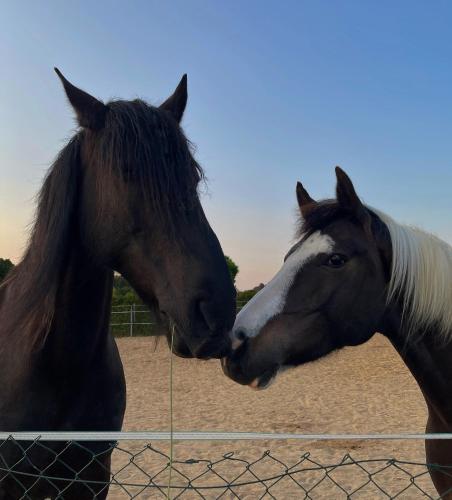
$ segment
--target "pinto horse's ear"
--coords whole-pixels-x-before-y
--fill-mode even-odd
[[[340,167],[336,166],[335,170],[337,179],[336,194],[337,199],[340,205],[344,208],[354,211],[358,209],[361,209],[362,205],[361,201],[357,195],[351,180],[348,176]]]
[[[339,205],[348,210],[354,213],[357,218],[366,226],[370,223],[370,216],[368,212],[358,196],[355,190],[351,180],[345,172],[340,167],[336,166],[335,170],[337,179],[336,195]]]
[[[187,76],[188,75],[184,74],[176,89],[172,95],[158,107],[168,112],[175,118],[178,123],[181,121],[187,102],[188,97],[187,84]]]
[[[296,192],[298,204],[301,212],[302,217],[306,217],[309,212],[314,208],[317,203],[308,193],[301,183],[302,182],[297,182],[296,188]]]
[[[100,130],[105,124],[105,117],[108,109],[106,105],[82,90],[76,87],[67,80],[59,70],[58,68],[54,68],[55,71],[62,83],[68,99],[76,113],[78,122],[81,127],[93,130]]]

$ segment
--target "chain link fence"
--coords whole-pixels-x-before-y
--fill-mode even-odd
[[[452,467],[441,467],[389,457],[369,459],[346,453],[334,463],[326,463],[305,450],[303,442],[299,441],[299,454],[289,457],[267,449],[251,458],[249,448],[241,449],[235,440],[228,444],[233,451],[212,456],[171,457],[169,445],[158,439],[167,439],[169,435],[159,436],[154,433],[109,433],[97,434],[95,439],[87,434],[75,436],[79,439],[65,439],[55,432],[40,436],[3,435],[0,447],[0,498],[10,499],[17,498],[30,499],[43,498],[72,499],[105,498],[108,489],[108,499],[148,499],[152,498],[211,499],[286,499],[290,498],[319,499],[386,499],[449,498],[449,491],[438,494],[433,487],[428,470],[434,468],[452,480]],[[150,442],[141,439],[150,435],[156,438]],[[198,439],[208,439],[212,436],[208,434]]]

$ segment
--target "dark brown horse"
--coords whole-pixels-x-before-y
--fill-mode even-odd
[[[397,223],[387,216],[363,205],[358,197],[350,180],[342,170],[337,168],[337,200],[313,201],[301,184],[297,184],[297,196],[302,218],[297,242],[290,250],[280,271],[240,312],[233,327],[234,353],[222,362],[225,372],[235,381],[258,388],[265,388],[281,369],[300,365],[324,356],[340,347],[363,344],[377,331],[387,336],[416,379],[424,395],[428,408],[427,432],[436,433],[452,432],[452,248],[444,242],[427,233]],[[426,454],[428,463],[452,466],[452,447],[449,440],[426,440]],[[430,468],[431,475],[438,492],[446,498],[452,497],[452,472]]]
[[[5,431],[33,431],[48,430],[73,431],[120,430],[125,409],[126,395],[123,369],[115,342],[109,331],[110,305],[114,270],[124,275],[146,303],[167,317],[174,330],[174,351],[180,355],[205,359],[224,356],[230,348],[229,332],[235,317],[235,292],[220,245],[202,210],[197,189],[203,173],[190,152],[190,146],[179,125],[187,102],[187,81],[185,75],[173,95],[159,107],[153,107],[141,100],[101,102],[70,83],[57,71],[81,128],[63,149],[50,169],[40,193],[36,220],[25,256],[0,289],[0,430]],[[109,482],[110,443],[84,443],[85,450],[73,445],[62,452],[66,444],[35,446],[25,455],[17,444],[0,442],[0,499],[87,498],[106,498],[108,487],[94,481]],[[26,475],[41,473],[70,481],[37,480]],[[70,482],[77,477],[95,482],[87,485]],[[12,467],[17,474],[4,473]],[[32,444],[20,442],[23,449]]]

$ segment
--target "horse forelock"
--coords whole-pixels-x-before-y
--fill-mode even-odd
[[[165,111],[149,105],[142,100],[128,101],[116,100],[108,103],[108,112],[104,130],[96,134],[88,135],[87,139],[92,143],[90,149],[93,157],[89,160],[102,167],[95,170],[100,191],[109,185],[102,182],[102,178],[106,176],[119,177],[126,185],[132,183],[139,187],[143,202],[148,204],[154,218],[160,219],[169,230],[183,225],[184,214],[195,206],[198,196],[197,188],[200,181],[205,179],[203,170],[193,157],[193,147],[175,120]]]

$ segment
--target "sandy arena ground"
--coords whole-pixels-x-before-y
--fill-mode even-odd
[[[426,409],[421,393],[411,375],[389,343],[378,334],[364,346],[347,348],[324,359],[282,374],[268,390],[256,391],[235,384],[223,375],[219,362],[187,360],[174,357],[174,430],[287,432],[292,433],[423,433],[426,420]],[[266,450],[289,467],[295,465],[305,453],[309,452],[312,459],[328,465],[339,463],[347,452],[356,460],[393,458],[414,462],[425,462],[423,441],[275,441],[179,442],[174,445],[175,460],[200,459],[219,461],[225,453],[234,451],[234,457],[252,462],[262,456]],[[128,399],[124,430],[169,430],[169,351],[163,338],[155,347],[155,339],[143,337],[118,339],[127,379]],[[369,476],[358,465],[341,467],[330,472],[330,476],[342,485],[342,491],[321,471],[304,472],[292,476],[307,490],[323,479],[306,497],[302,487],[288,476],[268,489],[273,498],[345,498],[359,486],[366,485],[350,497],[362,499],[389,498],[407,488],[397,499],[425,498],[405,473],[392,466],[374,476],[374,481],[367,484]],[[241,461],[225,460],[214,466],[215,471],[229,482],[243,472],[237,483],[277,476],[286,468],[268,456],[247,469]],[[263,484],[252,484],[230,489],[204,489],[199,491],[206,498],[249,498],[259,498],[267,492]],[[193,483],[198,486],[219,485],[226,483],[203,463],[176,465],[179,470],[192,478],[203,472],[209,472]],[[165,468],[168,459],[146,449],[134,462],[152,476]],[[147,484],[150,478],[132,463],[114,477],[119,481],[136,484]],[[139,494],[140,488],[126,487],[140,498],[164,498],[167,490],[147,489]],[[119,471],[131,458],[124,453],[114,452],[113,471]],[[415,482],[434,498],[435,492],[427,473]],[[191,490],[171,489],[172,499],[182,492],[181,498],[203,498]],[[120,446],[130,451],[143,450],[145,442],[121,442]],[[111,487],[109,499],[130,498],[120,487]],[[168,469],[153,479],[163,487],[168,481]],[[173,470],[172,485],[188,484],[182,476]],[[368,472],[385,468],[386,462],[366,464]],[[169,448],[166,442],[154,442],[154,448],[167,453]],[[405,466],[412,473],[425,473],[425,468]],[[316,466],[305,462],[294,469]],[[268,487],[276,481],[268,481]]]

